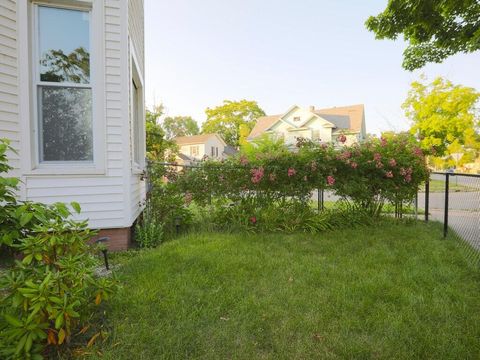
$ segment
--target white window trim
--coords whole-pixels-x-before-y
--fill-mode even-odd
[[[104,62],[104,0],[43,0],[30,2],[24,1],[18,1],[18,12],[19,60],[20,74],[19,78],[20,90],[20,113],[22,133],[30,135],[22,143],[22,170],[25,175],[68,175],[85,174],[100,175],[105,174],[105,131],[106,125],[105,121]],[[90,82],[87,86],[92,88],[92,119],[93,141],[93,162],[44,162],[40,163],[37,101],[36,97],[37,75],[36,53],[38,34],[36,28],[36,9],[38,5],[81,10],[89,9],[91,13],[90,36]],[[77,87],[85,87],[85,84],[76,84]]]
[[[133,89],[130,89],[129,123],[130,125],[130,152],[132,173],[138,175],[143,173],[145,168],[146,145],[145,122],[145,103],[144,78],[139,66],[139,62],[135,50],[133,43],[130,38],[129,42],[130,54],[130,86],[132,86],[132,80],[138,85],[137,94],[138,98],[137,101],[139,109],[138,118],[140,122],[139,133],[139,145],[143,150],[140,155],[140,163],[135,162],[135,152],[139,149],[135,149],[134,132],[134,125],[133,108]]]

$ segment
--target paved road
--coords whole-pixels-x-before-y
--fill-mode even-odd
[[[480,189],[480,177],[463,176],[459,175],[450,175],[449,178],[450,178],[450,182],[454,184],[464,185],[466,186]],[[445,175],[437,174],[431,174],[431,179],[436,180],[445,181],[446,176]]]
[[[480,212],[457,210],[450,210],[448,222],[449,226],[453,230],[476,249],[480,250]],[[444,213],[443,209],[434,209],[430,211],[430,217],[435,220],[439,221],[443,223],[444,217]]]

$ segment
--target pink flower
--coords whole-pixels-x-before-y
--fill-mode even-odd
[[[256,224],[257,220],[258,219],[254,216],[253,216],[249,218],[249,220],[252,224]]]
[[[384,167],[383,163],[379,162],[376,163],[376,168],[380,168],[379,169]]]
[[[387,145],[387,140],[383,137],[381,137],[381,146],[384,147]]]
[[[252,183],[256,184],[260,182],[264,175],[264,171],[263,167],[259,167],[261,168],[255,168],[251,170],[252,177],[251,179]]]
[[[343,152],[337,156],[337,159],[342,160],[346,160],[350,158],[351,158],[352,154],[350,151],[345,151]]]
[[[338,141],[342,143],[345,143],[347,139],[345,135],[343,134],[342,134],[338,136]]]
[[[355,162],[353,162],[349,165],[354,169],[356,169],[358,166],[359,165]]]
[[[296,170],[293,168],[289,168],[288,171],[288,176],[290,177],[295,175],[296,174]]]
[[[272,172],[269,176],[269,180],[273,182],[276,180],[276,175],[273,173]]]
[[[423,156],[423,151],[418,147],[417,146],[414,150],[414,154],[419,157]]]
[[[407,176],[406,174],[404,178],[405,182],[409,183],[410,182],[411,182],[412,179],[411,174],[407,174]]]
[[[395,167],[397,164],[396,160],[394,159],[390,159],[389,164],[390,166]]]
[[[394,176],[392,171],[387,171],[385,174],[386,177],[389,178],[393,178],[393,176]]]
[[[374,156],[374,160],[377,161],[377,162],[381,160],[381,158],[382,158],[380,153],[375,153]]]
[[[330,187],[331,186],[335,184],[335,179],[334,177],[330,175],[331,176],[327,176],[327,183]]]

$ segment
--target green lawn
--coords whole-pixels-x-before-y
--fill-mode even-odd
[[[459,192],[464,192],[479,191],[476,188],[460,184],[458,184],[454,176],[450,177],[449,185],[449,189],[450,191]],[[430,186],[429,188],[430,192],[444,192],[445,190],[445,181],[443,180],[430,180]],[[420,192],[424,192],[425,191],[425,187],[424,184],[420,190]]]
[[[480,271],[467,265],[454,239],[442,240],[439,224],[395,224],[389,222],[376,227],[351,229],[316,235],[258,235],[194,234],[169,242],[154,250],[123,258],[124,264],[118,272],[124,287],[106,312],[113,330],[109,339],[99,350],[103,353],[102,359],[418,359],[480,359]]]

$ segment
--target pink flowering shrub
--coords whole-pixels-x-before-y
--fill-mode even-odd
[[[374,138],[363,143],[344,147],[339,151],[335,146],[303,141],[296,152],[261,153],[257,156],[230,158],[221,163],[213,161],[204,161],[198,167],[182,173],[176,181],[183,192],[189,192],[196,203],[200,205],[209,203],[212,198],[239,204],[246,202],[251,209],[261,209],[276,203],[280,204],[286,201],[304,203],[310,201],[312,190],[328,188],[333,191],[344,200],[356,206],[367,210],[373,215],[378,215],[381,211],[384,203],[397,203],[413,199],[420,185],[427,177],[428,173],[423,154],[415,139],[406,133],[379,139]]]

